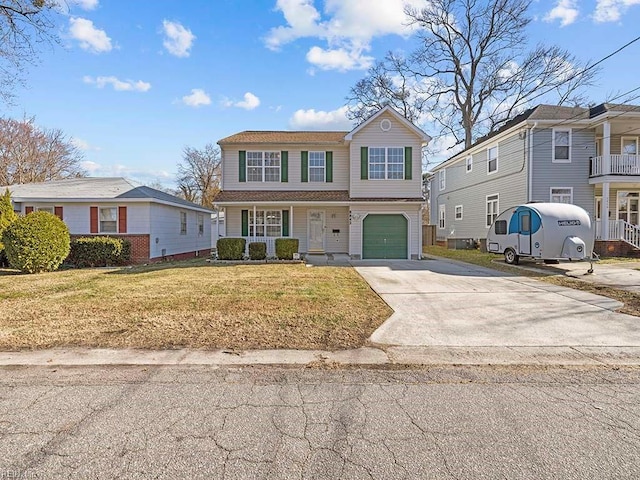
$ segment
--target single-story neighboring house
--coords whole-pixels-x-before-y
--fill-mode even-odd
[[[12,185],[0,188],[3,193],[8,187],[16,213],[24,215],[36,211],[47,211],[60,217],[66,224],[73,238],[84,236],[106,236],[122,238],[131,241],[132,262],[141,263],[170,259],[182,259],[211,254],[211,210],[159,190],[141,185],[124,178],[110,178],[86,177],[36,183]]]

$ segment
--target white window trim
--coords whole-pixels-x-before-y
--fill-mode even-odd
[[[187,235],[188,229],[188,217],[187,212],[181,211],[180,212],[180,235]],[[184,214],[184,232],[183,229],[183,224],[182,220]]]
[[[368,169],[368,179],[375,181],[399,181],[405,179],[405,165],[406,161],[405,156],[405,147],[401,146],[369,146],[367,156],[368,154],[368,161],[367,165]],[[388,168],[389,164],[388,159],[388,149],[400,149],[402,152],[402,171],[401,178],[396,179],[388,178],[389,169]],[[384,178],[372,178],[371,173],[371,148],[377,148],[384,149],[385,153],[384,164],[384,171],[385,175]]]
[[[470,155],[466,157],[465,162],[466,173],[468,173],[472,172],[473,168],[473,157],[474,156]]]
[[[570,192],[570,199],[569,203],[573,205],[573,187],[550,187],[550,192],[549,201],[552,203],[556,203],[558,202],[553,202],[553,190],[563,189],[564,190],[569,190]]]
[[[307,174],[308,182],[313,183],[326,183],[327,168],[326,155],[326,151],[309,151],[307,159]],[[320,181],[316,180],[312,180],[311,169],[313,168],[319,171],[320,167],[312,167],[311,164],[311,154],[315,154],[317,153],[321,153],[323,157],[323,165],[322,169],[323,173],[322,180]]]
[[[552,163],[571,163],[572,159],[572,128],[552,128]],[[568,159],[556,159],[556,132],[568,132]]]
[[[248,183],[280,183],[282,178],[282,157],[280,151],[264,150],[247,150],[246,153],[245,178]],[[279,163],[278,168],[278,180],[266,180],[265,153],[274,153],[278,154]],[[250,166],[249,165],[248,153],[262,153],[261,176],[261,181],[254,180],[250,180],[249,173],[249,168],[258,168],[260,167]],[[276,168],[274,167],[268,167],[271,168]]]
[[[446,204],[441,204],[443,205],[439,205],[438,216],[438,229],[442,230],[446,228]]]
[[[249,209],[248,220],[248,229],[249,237],[254,238],[281,238],[282,236],[283,224],[282,211],[274,208],[269,209],[256,209],[255,212],[256,216],[254,217],[252,223],[252,219],[254,212],[254,210]],[[267,224],[267,212],[271,211],[279,213],[280,223],[278,224]],[[268,235],[268,227],[275,227],[278,226],[280,230],[278,235]],[[259,212],[262,212],[262,216],[264,220],[264,223],[258,224],[256,223],[256,217],[257,217]],[[256,235],[257,227],[264,227],[264,235]],[[253,229],[253,236],[251,233]]]
[[[619,193],[623,191],[629,193],[637,193],[639,198],[640,196],[640,190],[623,190],[621,189],[616,191],[616,213],[615,220],[619,219],[620,215],[620,198]],[[630,211],[627,211],[627,216],[629,212]]]
[[[462,220],[463,218],[463,205],[456,205],[454,211],[454,219],[457,220]],[[460,209],[460,215],[458,218],[458,209]]]
[[[635,141],[636,147],[636,154],[637,156],[639,151],[638,148],[638,137],[636,136],[622,136],[621,139],[620,149],[621,155],[626,155],[623,153],[623,149],[625,140],[631,140]]]
[[[486,152],[487,171],[487,175],[492,175],[498,172],[499,168],[499,150],[498,143],[494,145],[489,147],[488,146]],[[496,153],[496,169],[493,171],[489,171],[489,166],[490,162],[489,153],[490,150],[494,149],[495,147]]]
[[[446,168],[443,168],[443,169],[439,171],[439,190],[442,191],[446,189]]]
[[[118,206],[112,206],[106,205],[108,206],[98,206],[98,232],[101,233],[111,234],[115,234],[119,232],[119,215]],[[103,230],[102,226],[102,222],[100,219],[100,214],[103,209],[115,209],[115,216],[116,222],[115,220],[116,225],[114,231],[107,231]]]
[[[198,235],[199,236],[203,236],[204,234],[204,215],[202,214],[197,214]]]
[[[488,208],[489,204],[489,198],[492,197],[497,197],[495,198],[496,206],[496,210],[495,212],[496,218],[500,215],[499,198],[499,193],[495,193],[495,194],[488,195],[486,196],[485,205],[485,225],[486,221],[489,214]],[[493,223],[493,221],[492,220],[491,224],[487,225],[486,224],[486,228],[490,228]]]
[[[46,205],[42,206],[36,206],[34,207],[34,211],[44,211],[48,213],[55,214],[55,207],[53,206],[49,206]]]

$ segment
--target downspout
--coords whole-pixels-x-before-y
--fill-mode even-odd
[[[533,200],[532,196],[533,174],[533,136],[534,130],[538,124],[537,120],[530,129],[528,138],[529,148],[529,161],[528,163],[529,167],[528,171],[529,175],[528,182],[528,191],[527,198],[528,196],[527,202],[531,202]]]
[[[422,261],[423,243],[423,237],[422,233],[423,227],[422,229],[423,212],[425,208],[425,204],[423,202],[420,207],[419,213],[418,224],[418,245],[419,249],[418,254],[418,259]]]

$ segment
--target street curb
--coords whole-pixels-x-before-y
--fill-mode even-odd
[[[244,351],[183,349],[179,350],[89,349],[55,349],[31,351],[0,352],[0,367],[39,366],[177,366],[204,365],[223,367],[242,366],[300,366],[311,367],[334,366],[368,366],[491,365],[572,366],[640,366],[640,346],[426,346],[375,346],[350,350],[332,351],[310,350],[252,350]]]

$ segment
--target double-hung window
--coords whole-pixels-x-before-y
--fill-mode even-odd
[[[558,163],[571,163],[571,129],[553,129],[553,162]]]
[[[249,209],[249,226],[249,236],[264,237],[282,237],[282,212],[279,210],[257,210],[254,218],[254,211]]]
[[[444,169],[439,172],[439,190],[445,190],[446,186],[446,169]]]
[[[198,214],[197,217],[198,230],[198,234],[199,236],[203,236],[204,232],[204,217],[202,214]]]
[[[187,233],[187,213],[185,212],[180,212],[180,234],[182,235],[186,235]]]
[[[498,147],[494,146],[487,150],[487,170],[488,174],[495,173],[498,169]]]
[[[490,195],[486,197],[486,226],[489,227],[492,225],[499,213],[499,194],[493,194],[495,195]]]
[[[117,207],[100,207],[99,210],[99,229],[100,233],[117,233]]]
[[[439,220],[438,225],[439,229],[443,229],[445,228],[446,210],[446,205],[439,205]]]
[[[550,190],[550,201],[553,203],[565,203],[569,204],[572,203],[572,187],[562,188],[553,188],[553,186]]]
[[[54,207],[50,206],[39,206],[34,209],[37,211],[44,211],[49,213],[54,214]]]
[[[369,147],[369,179],[404,179],[404,148],[400,147]]]
[[[462,205],[459,205],[455,206],[455,219],[458,220],[462,220],[463,218],[463,207]]]
[[[309,151],[308,158],[309,182],[324,182],[326,177],[326,155],[324,151]]]
[[[281,165],[280,158],[280,152],[270,151],[246,151],[247,173],[247,181],[252,182],[280,182],[280,169]]]

